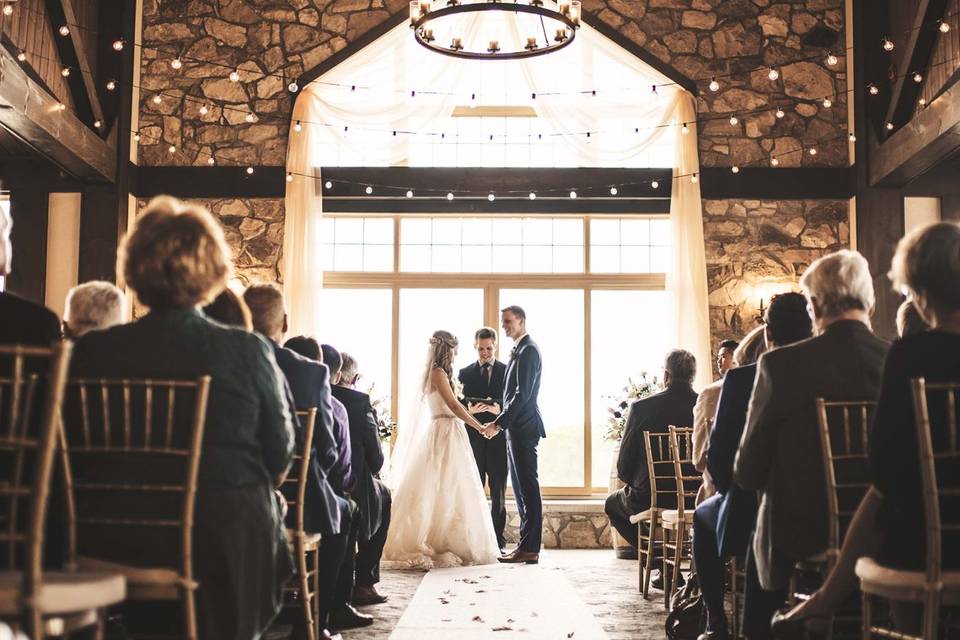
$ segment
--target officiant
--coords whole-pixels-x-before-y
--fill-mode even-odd
[[[463,387],[463,397],[461,401],[470,413],[482,424],[492,422],[501,412],[505,381],[506,365],[496,359],[497,331],[488,327],[483,327],[476,332],[474,341],[479,360],[460,370],[459,379]],[[482,483],[488,484],[491,501],[491,515],[500,550],[504,549],[504,531],[506,523],[506,489],[508,468],[505,433],[501,432],[489,440],[474,429],[465,427],[468,433]]]

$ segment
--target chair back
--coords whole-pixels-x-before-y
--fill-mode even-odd
[[[670,444],[672,453],[674,474],[674,482],[676,489],[676,501],[678,513],[678,521],[682,522],[685,511],[693,511],[696,506],[696,500],[702,481],[702,475],[697,472],[693,458],[693,428],[669,427]]]
[[[37,601],[42,584],[42,573],[44,530],[57,440],[57,427],[72,345],[65,341],[49,348],[16,345],[0,346],[0,569],[22,572],[21,598],[28,610],[23,617],[31,622],[26,631],[38,638],[40,631],[33,626],[38,616],[29,604]]]
[[[926,579],[928,588],[938,593],[941,582],[943,547],[957,548],[960,542],[960,458],[958,414],[957,409],[960,382],[940,383],[927,383],[923,377],[911,380],[923,496],[926,537]]]
[[[664,433],[643,431],[648,477],[650,484],[651,508],[668,509],[676,509],[677,489],[674,467],[673,452],[671,445],[671,437],[669,431]]]
[[[828,401],[818,397],[816,403],[828,508],[828,545],[826,550],[828,563],[832,566],[839,554],[839,550],[851,520],[871,484],[868,454],[868,438],[876,407],[876,401]]]
[[[280,490],[287,502],[289,510],[286,521],[288,529],[292,529],[295,538],[303,539],[305,523],[304,516],[306,489],[309,479],[310,461],[317,408],[312,408],[307,411],[297,411],[296,413],[301,425],[300,437],[290,470]]]
[[[68,555],[83,558],[89,566],[104,562],[144,569],[168,569],[176,572],[180,586],[193,586],[192,540],[196,486],[211,377],[204,376],[194,380],[110,379],[69,379],[63,409],[69,509],[75,535]]]

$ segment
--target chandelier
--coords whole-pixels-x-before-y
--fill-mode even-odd
[[[544,0],[529,0],[525,3],[515,0],[511,2],[496,0],[448,0],[444,3],[440,0],[414,0],[409,3],[410,24],[417,42],[429,50],[445,55],[472,60],[505,60],[527,58],[555,52],[567,46],[573,41],[581,19],[581,2],[577,0],[546,0],[547,7]],[[532,16],[535,20],[527,23],[530,29],[513,47],[506,47],[500,37],[492,36],[480,43],[465,42],[463,36],[450,29],[449,42],[441,44],[437,35],[440,22],[445,18],[452,22],[454,17],[485,12],[513,13],[515,21],[522,14]],[[435,4],[446,4],[435,8]]]

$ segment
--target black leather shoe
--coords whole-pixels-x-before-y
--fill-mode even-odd
[[[823,616],[812,616],[787,618],[786,615],[790,612],[778,612],[773,617],[771,623],[771,634],[777,640],[812,640],[826,637],[830,622],[830,618]]]
[[[657,572],[653,576],[650,584],[651,588],[657,589],[662,591],[664,587],[664,581],[662,571],[658,570],[653,570]],[[685,579],[682,573],[679,573],[677,588],[682,587],[685,583]]]
[[[636,548],[630,547],[617,547],[615,550],[616,559],[634,560],[638,560],[638,552]]]
[[[374,586],[365,587],[359,586],[355,586],[353,590],[352,599],[353,606],[366,606],[386,603],[389,597],[379,594]]]
[[[373,616],[361,613],[348,604],[341,608],[330,613],[329,618],[329,628],[337,631],[341,630],[357,628],[369,626],[373,624],[374,620]]]

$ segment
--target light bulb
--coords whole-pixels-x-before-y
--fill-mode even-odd
[[[414,192],[411,190],[407,190],[406,193],[406,197],[409,198],[413,198],[414,196]]]
[[[736,116],[731,116],[729,120],[729,123],[734,126],[738,124],[739,121]]]
[[[837,56],[832,53],[831,53],[827,55],[826,61],[827,65],[832,66],[834,66],[838,64],[838,60]]]
[[[454,195],[452,192],[448,192],[446,196],[446,197],[448,201],[452,201],[454,199]]]
[[[779,77],[779,72],[776,68],[771,67],[768,73],[768,78],[772,81],[776,81]]]
[[[173,70],[178,70],[182,68],[183,64],[180,58],[174,58],[170,63],[171,68],[175,69]]]
[[[290,183],[291,182],[293,181],[293,174],[289,172],[288,172],[286,176],[286,182]]]
[[[250,112],[245,115],[245,121],[249,123],[253,123],[256,119],[255,115],[251,112]]]
[[[118,40],[113,41],[112,46],[115,51],[122,51],[124,47],[124,43],[122,39],[118,39]]]
[[[775,113],[776,118],[781,119],[785,117],[785,113],[782,108],[778,108],[776,112]]]
[[[691,177],[691,182],[693,183],[697,183],[699,179],[698,176],[698,174],[694,173]]]
[[[200,115],[206,115],[209,111],[208,107],[205,105],[201,105],[198,111]]]
[[[888,38],[883,38],[882,42],[882,46],[885,51],[890,52],[894,50],[895,46],[894,42]]]
[[[373,187],[368,185],[365,189],[365,193],[370,196],[373,192]]]
[[[215,164],[215,159],[214,157],[210,157],[207,161],[207,164],[212,166],[213,165]]]
[[[494,193],[489,193],[487,197],[489,199],[487,200],[491,202],[495,201],[496,197]]]
[[[67,36],[70,34],[70,30],[68,26],[66,25],[62,25],[58,30],[61,36]]]
[[[773,157],[771,160],[771,165],[774,166],[778,166],[779,164],[779,160],[777,157]]]
[[[64,103],[60,102],[59,102],[57,106],[57,109],[62,112],[66,110],[66,106]]]
[[[325,186],[326,189],[332,189],[333,185],[333,184],[330,180],[326,181],[324,186]]]
[[[830,108],[832,105],[832,101],[828,98],[824,98],[822,104],[824,108]]]
[[[3,9],[3,14],[7,16],[9,16],[13,14],[13,5],[11,4],[6,4]]]
[[[247,176],[248,175],[253,175],[254,171],[254,169],[252,166],[248,166],[246,169]]]
[[[893,130],[894,128],[894,124],[891,122],[887,122],[885,126],[887,130]]]
[[[658,189],[659,185],[659,182],[655,180],[651,182],[651,187],[654,189]]]
[[[576,199],[578,196],[576,191],[570,191],[569,196],[572,199]]]
[[[951,27],[949,23],[945,21],[941,21],[939,25],[939,29],[941,33],[945,33],[949,32]]]
[[[295,82],[291,82],[288,86],[288,91],[291,93],[295,93],[300,90],[299,89],[299,85],[294,81]]]
[[[689,134],[689,129],[688,124],[684,123],[681,130],[682,134],[686,135]]]
[[[298,132],[302,131],[302,125],[300,121],[295,122],[294,131]]]
[[[872,84],[868,85],[868,91],[870,95],[874,95],[874,96],[879,94],[879,89],[876,85]]]
[[[912,77],[914,82],[917,83],[921,83],[923,80],[923,75],[919,72],[915,72]]]
[[[168,152],[171,154],[175,153],[176,151],[176,146],[174,145],[170,145],[168,148]]]
[[[61,75],[64,77],[68,77],[70,75],[71,71],[69,67],[63,67],[61,71]]]
[[[731,169],[732,173],[737,174],[741,171],[740,170],[739,166],[735,165],[731,167]]]
[[[106,87],[108,91],[114,91],[116,88],[116,82],[113,80],[111,80],[107,82]]]
[[[616,196],[618,194],[618,190],[616,186],[612,187],[609,189],[610,195]]]
[[[850,134],[849,132],[848,138],[850,142],[856,142],[856,138],[855,134],[851,132]]]
[[[812,157],[813,156],[817,155],[818,151],[816,147],[812,147],[809,149],[809,153]]]
[[[531,200],[535,200],[537,197],[536,193],[532,192],[530,194],[529,192],[528,198]]]
[[[159,94],[155,94],[152,99],[153,103],[158,105],[162,103],[162,98]]]
[[[714,77],[708,85],[711,92],[716,92],[719,90],[720,86],[716,79]]]
[[[927,100],[924,98],[920,98],[918,101],[918,103],[921,108],[926,106],[927,104]]]
[[[102,127],[102,123],[100,120],[96,120],[95,122],[94,120],[93,126],[98,129]]]
[[[17,55],[17,59],[21,62],[25,62],[27,58],[27,56],[25,52],[21,50]]]
[[[240,79],[240,75],[238,71],[237,70],[233,70],[229,75],[229,77],[230,81],[234,82],[238,82]]]
[[[141,136],[139,133],[135,133],[133,137],[135,141],[139,142],[141,140]]]

